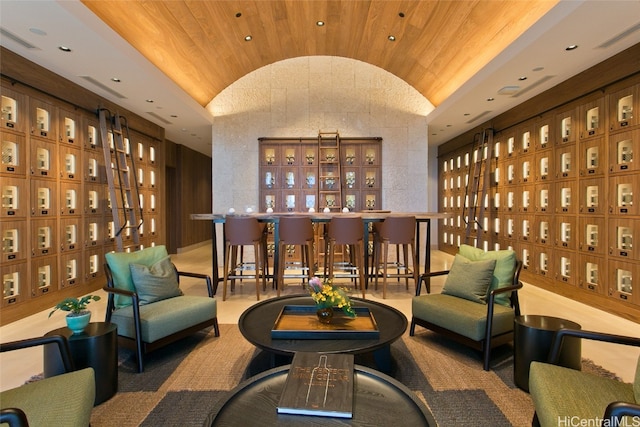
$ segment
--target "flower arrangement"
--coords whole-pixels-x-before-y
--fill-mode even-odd
[[[313,277],[309,282],[309,287],[311,296],[319,308],[330,308],[337,307],[343,310],[345,314],[351,317],[356,317],[356,313],[351,306],[351,302],[344,288],[333,286],[330,280],[323,282],[317,277]]]

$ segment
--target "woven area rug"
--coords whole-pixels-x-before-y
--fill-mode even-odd
[[[136,373],[134,354],[121,349],[118,393],[111,399],[94,408],[91,420],[92,427],[111,426],[202,426],[214,403],[242,381],[262,368],[260,364],[268,358],[244,339],[236,325],[220,325],[221,337],[215,337],[209,329],[148,355],[143,374]],[[478,353],[419,327],[414,337],[405,335],[391,347],[394,363],[392,375],[409,388],[429,407],[440,426],[463,425],[530,426],[534,410],[529,395],[514,385],[512,352],[508,345],[495,350],[492,360],[492,371],[485,373]],[[360,358],[355,363],[369,365],[370,361]],[[583,369],[590,370],[590,364],[585,362]]]

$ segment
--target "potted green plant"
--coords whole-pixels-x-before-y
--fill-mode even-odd
[[[66,317],[67,326],[75,334],[82,333],[90,321],[91,312],[85,308],[92,301],[99,301],[101,296],[87,295],[80,298],[69,297],[59,302],[49,314],[49,318],[55,311],[60,310],[69,312]]]

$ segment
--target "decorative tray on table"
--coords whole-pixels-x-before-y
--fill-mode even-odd
[[[358,317],[352,318],[344,314],[341,309],[334,308],[334,315],[331,323],[327,324],[320,323],[316,315],[317,307],[308,305],[285,305],[278,316],[271,331],[272,338],[277,339],[379,339],[378,327],[372,313],[365,307],[353,307]]]

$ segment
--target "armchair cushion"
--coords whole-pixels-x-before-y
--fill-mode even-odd
[[[639,356],[638,360],[634,379],[633,388],[635,400],[635,402],[640,404],[640,358]]]
[[[150,266],[139,264],[130,264],[131,274],[135,289],[140,299],[140,305],[148,304],[177,296],[182,295],[177,279],[175,269],[169,257],[168,256]]]
[[[495,259],[472,261],[459,254],[456,254],[442,291],[443,294],[455,296],[479,303],[486,304],[486,297],[487,291],[492,282],[496,261]]]
[[[412,313],[414,318],[422,319],[431,323],[442,327],[475,341],[480,341],[485,338],[486,330],[487,308],[486,304],[478,304],[465,299],[450,295],[438,294],[429,294],[412,298]],[[513,309],[495,304],[493,320],[493,336],[512,331],[515,314]]]
[[[166,248],[164,245],[153,246],[142,250],[130,253],[124,252],[117,253],[113,252],[105,254],[105,258],[113,276],[115,287],[133,292],[136,292],[131,273],[130,264],[138,264],[150,266],[168,256]],[[123,308],[132,304],[131,297],[120,295],[114,295],[114,303],[116,308]]]
[[[559,417],[564,416],[582,420],[594,420],[597,416],[601,418],[609,404],[616,401],[635,402],[633,386],[627,383],[594,375],[571,369],[541,362],[532,362],[530,367],[529,388],[536,409],[536,413],[541,426],[557,426]]]
[[[24,412],[30,425],[35,426],[53,425],[62,426],[88,426],[95,399],[95,385],[94,372],[91,367],[77,371],[69,372],[64,374],[44,379],[2,392],[0,398],[3,408],[13,407],[18,408]]]
[[[142,341],[152,343],[160,339],[216,317],[216,299],[197,296],[184,295],[177,297],[158,301],[152,304],[148,304],[140,307],[140,317]],[[133,307],[129,306],[115,310],[112,314],[111,321],[117,325],[119,335],[134,339],[135,333]]]
[[[499,288],[513,285],[513,273],[516,267],[517,260],[515,252],[511,250],[490,251],[486,252],[480,248],[476,248],[472,246],[463,244],[459,249],[459,254],[472,261],[488,260],[492,259],[496,261],[492,282],[489,288],[489,292]],[[496,295],[495,302],[505,306],[510,306],[511,302],[509,298],[511,294],[507,292],[502,294]]]

